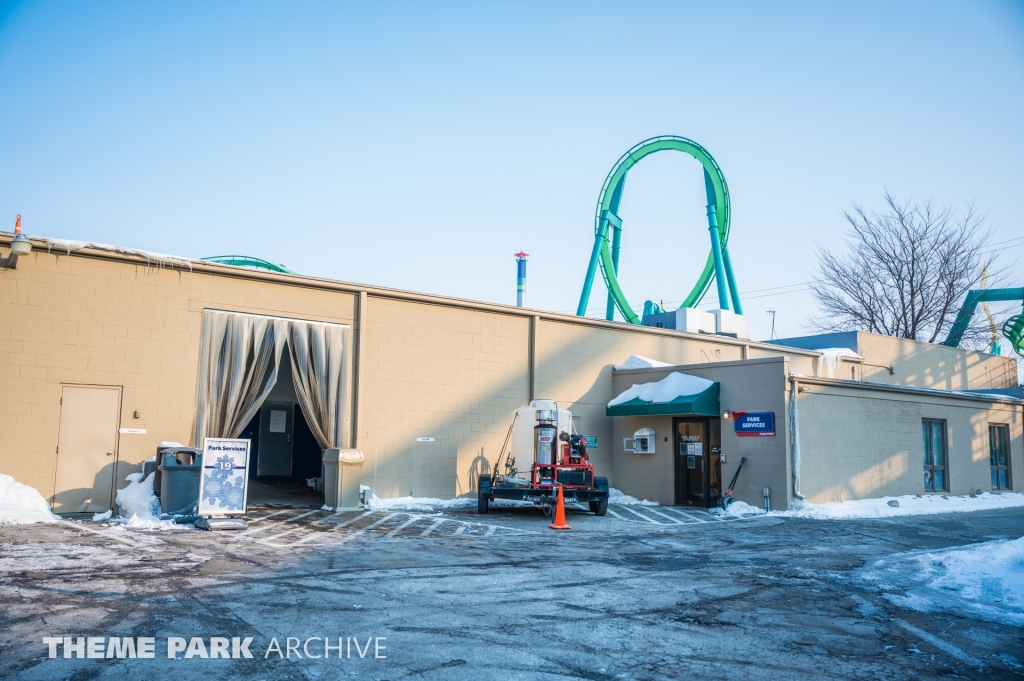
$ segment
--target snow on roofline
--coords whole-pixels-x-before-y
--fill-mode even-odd
[[[195,259],[179,256],[164,254],[126,247],[106,244],[96,242],[53,238],[49,237],[36,237],[47,243],[48,253],[54,249],[63,250],[69,255],[74,251],[90,248],[126,255],[136,256],[144,258],[150,263],[155,261],[162,266],[179,267],[188,267],[191,272],[193,263],[200,262]]]

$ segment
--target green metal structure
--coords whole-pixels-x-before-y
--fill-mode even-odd
[[[680,151],[696,158],[703,165],[707,203],[707,215],[711,246],[711,250],[696,283],[679,307],[692,307],[699,303],[710,288],[712,280],[716,281],[720,307],[725,310],[732,308],[738,314],[743,314],[727,245],[730,227],[731,210],[728,188],[722,171],[709,153],[694,141],[678,136],[660,136],[643,141],[626,152],[617,162],[607,177],[601,190],[596,208],[594,244],[577,312],[577,316],[585,316],[596,272],[600,268],[608,293],[606,320],[613,320],[615,308],[628,323],[640,324],[642,320],[634,313],[619,284],[617,272],[621,243],[622,221],[618,213],[627,172],[646,156],[662,151]],[[645,308],[645,314],[661,308],[649,303]]]
[[[1024,301],[1024,288],[1008,288],[1004,289],[985,289],[969,291],[946,339],[943,344],[950,347],[958,347],[970,323],[971,319],[979,304],[987,302],[999,302]],[[1020,355],[1024,356],[1024,310],[1021,314],[1015,315],[1005,322],[1002,329],[1003,336],[1010,342],[1015,352]]]
[[[239,255],[224,255],[220,256],[213,256],[201,258],[202,261],[218,264],[234,266],[273,272],[289,274],[298,274],[283,265],[276,264],[260,259],[252,257]]]

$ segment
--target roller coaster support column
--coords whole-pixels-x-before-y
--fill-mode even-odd
[[[723,253],[724,266],[727,278],[733,307],[736,314],[743,315],[743,309],[740,301],[731,263],[731,259],[728,248],[724,248]]]
[[[602,217],[595,237],[594,244],[577,312],[577,316],[585,316],[590,294],[597,268],[603,243],[607,237],[608,221],[607,217]]]
[[[718,226],[716,201],[714,188],[709,174],[705,169],[704,174],[708,202],[707,213],[717,289],[719,301],[719,307],[723,310],[729,310],[729,301],[728,288],[730,283],[726,277],[720,231]]]
[[[969,291],[959,312],[943,345],[951,347],[958,347],[976,309],[979,302],[1004,302],[1024,300],[1024,288],[1009,288],[1005,289],[989,289]]]

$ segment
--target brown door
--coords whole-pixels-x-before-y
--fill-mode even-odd
[[[120,417],[121,387],[64,386],[62,390],[54,491],[51,501],[54,513],[101,512],[112,508],[118,431]]]
[[[707,466],[706,462],[709,452],[708,425],[707,419],[688,419],[675,421],[675,490],[676,504],[708,506]]]
[[[722,493],[721,472],[721,443],[720,420],[715,418],[675,419],[675,447],[674,458],[675,480],[675,503],[681,505],[690,505],[708,508],[716,504]]]

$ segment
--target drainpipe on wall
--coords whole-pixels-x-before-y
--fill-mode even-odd
[[[794,503],[796,507],[802,506],[806,499],[800,490],[800,458],[797,399],[799,390],[798,381],[794,376],[790,376],[791,389],[790,402],[790,428],[791,458],[793,491],[792,497],[802,503]]]

